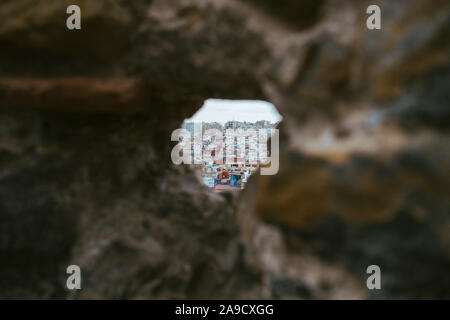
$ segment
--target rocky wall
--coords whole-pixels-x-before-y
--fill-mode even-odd
[[[450,298],[450,259],[448,102],[450,18],[448,1],[349,1],[284,1],[220,0],[58,1],[4,0],[0,5],[0,256],[0,298],[123,298],[127,299],[166,298]],[[280,131],[280,172],[273,176],[254,176],[241,194],[213,194],[198,181],[193,168],[172,166],[170,132],[194,113],[207,98],[262,99],[274,103],[284,118]],[[79,264],[83,273],[83,290],[72,292],[64,288],[68,264]],[[66,6],[77,3],[82,9],[82,30],[70,31],[65,26]],[[381,266],[383,290],[368,291],[365,285],[367,265]],[[366,29],[367,5],[378,4],[382,10],[382,30]]]

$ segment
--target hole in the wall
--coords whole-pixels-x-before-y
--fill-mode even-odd
[[[190,150],[194,165],[198,168],[199,177],[206,186],[217,192],[229,190],[240,190],[244,188],[250,176],[258,170],[259,166],[267,160],[270,153],[270,143],[266,141],[277,128],[282,119],[282,117],[274,105],[268,102],[259,100],[236,100],[208,99],[194,115],[183,122],[183,128],[190,132],[192,137],[191,142],[183,146],[183,150]]]

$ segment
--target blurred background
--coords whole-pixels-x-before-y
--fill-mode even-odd
[[[450,3],[445,0],[310,0],[134,0],[2,0],[0,10],[0,299],[133,299],[202,298],[349,299],[450,299],[450,151],[449,147]],[[280,128],[280,172],[273,176],[252,175],[245,190],[238,193],[214,193],[203,185],[192,168],[172,165],[170,133],[190,117],[209,99],[261,99],[273,103],[284,118]],[[66,289],[67,265],[80,265],[82,272],[82,290]],[[67,7],[73,3],[81,7],[81,30],[66,29]],[[381,8],[381,30],[368,30],[366,8],[373,3]],[[380,266],[382,290],[368,290],[366,268],[373,264]]]

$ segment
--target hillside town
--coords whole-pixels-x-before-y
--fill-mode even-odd
[[[228,190],[239,190],[244,188],[250,175],[258,169],[259,165],[267,160],[268,153],[267,140],[270,136],[270,129],[277,129],[278,123],[272,123],[266,120],[261,120],[254,123],[249,122],[229,121],[223,124],[216,122],[184,122],[182,128],[188,131],[194,139],[194,143],[184,141],[183,150],[190,152],[193,156],[193,163],[199,165],[201,169],[203,183],[217,192]],[[241,132],[243,135],[229,138],[226,133],[231,132]],[[207,133],[212,131],[220,134],[210,137]],[[195,139],[196,135],[201,135],[202,138],[198,140]],[[217,154],[218,150],[223,150],[221,154]],[[209,141],[205,143],[204,138]]]

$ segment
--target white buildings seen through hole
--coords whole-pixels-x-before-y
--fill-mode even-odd
[[[239,190],[244,188],[248,178],[267,158],[267,140],[283,118],[273,104],[265,101],[253,100],[230,100],[208,99],[200,109],[190,118],[184,121],[183,126],[193,137],[190,142],[186,140],[182,150],[187,150],[193,157],[193,163],[201,167],[202,177],[204,184],[218,192],[226,190]]]

